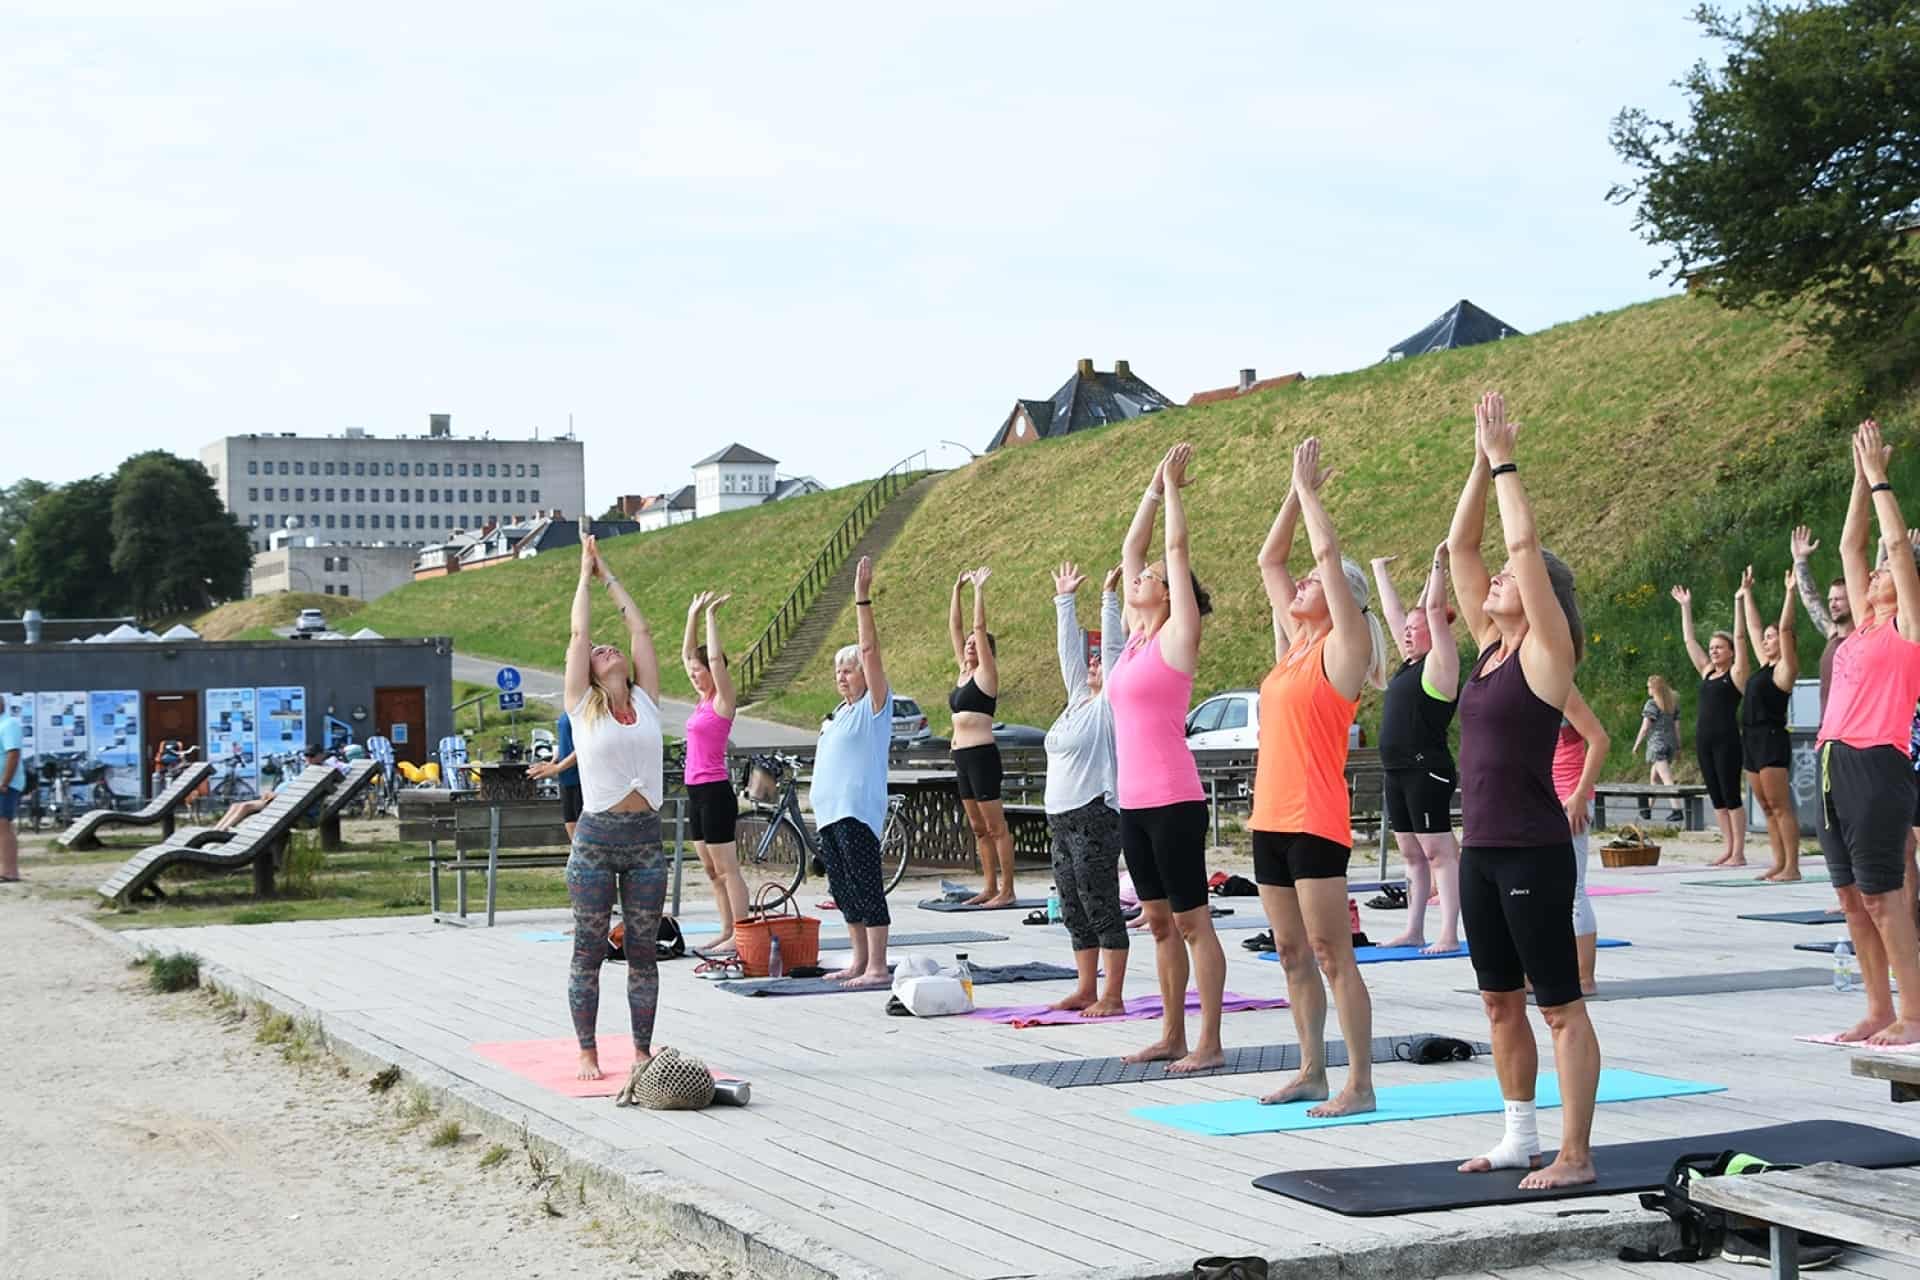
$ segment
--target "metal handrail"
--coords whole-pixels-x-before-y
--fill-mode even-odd
[[[734,681],[743,695],[751,691],[819,594],[879,514],[896,494],[933,471],[924,449],[894,464],[864,492],[855,505],[826,541],[738,666]]]

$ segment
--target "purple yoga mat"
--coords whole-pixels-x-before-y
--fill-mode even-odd
[[[1100,1018],[1086,1018],[1076,1011],[1053,1010],[1044,1004],[1013,1006],[981,1007],[964,1016],[1020,1027],[1051,1025],[1088,1025],[1119,1021],[1160,1018],[1165,1010],[1161,997],[1154,995],[1126,999],[1124,1013]],[[1230,1012],[1285,1008],[1289,1003],[1283,998],[1260,998],[1225,992],[1222,1012]],[[1198,992],[1188,991],[1184,1007],[1191,1012],[1198,1012],[1201,1003]]]

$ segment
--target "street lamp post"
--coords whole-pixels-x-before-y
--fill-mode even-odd
[[[977,460],[980,455],[967,446],[951,440],[942,439],[936,443],[954,447],[968,453],[970,460]]]

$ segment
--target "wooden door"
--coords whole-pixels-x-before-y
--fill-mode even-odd
[[[150,799],[155,756],[161,743],[169,739],[176,739],[185,747],[199,746],[200,750],[188,759],[197,761],[205,758],[205,746],[201,739],[200,694],[196,691],[150,691],[142,694],[142,739],[141,770],[145,792]]]
[[[434,745],[426,742],[425,689],[419,686],[377,687],[374,692],[374,733],[388,737],[392,741],[396,759],[417,765],[424,764],[431,756]]]

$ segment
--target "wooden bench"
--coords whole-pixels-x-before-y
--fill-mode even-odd
[[[174,834],[174,814],[191,792],[211,778],[215,768],[210,762],[189,763],[146,807],[132,811],[93,809],[82,815],[56,839],[56,843],[73,851],[100,848],[99,832],[102,827],[110,825],[145,826],[159,825],[162,843]]]
[[[1680,812],[1682,829],[1693,831],[1711,830],[1715,826],[1705,787],[1697,784],[1665,785],[1615,782],[1599,784],[1594,790],[1595,826],[1615,827],[1627,822],[1647,823],[1662,821],[1674,811]],[[1660,818],[1654,817],[1656,808],[1660,811]]]
[[[1890,1100],[1895,1103],[1920,1102],[1920,1055],[1884,1053],[1855,1054],[1850,1061],[1853,1076],[1888,1081],[1890,1088]]]
[[[434,922],[466,926],[475,922],[469,918],[467,876],[474,872],[485,872],[485,925],[491,927],[495,922],[498,877],[501,868],[564,868],[571,849],[558,799],[483,802],[476,792],[420,789],[401,792],[399,799],[399,839],[426,843],[429,875],[429,909]],[[455,874],[455,911],[450,914],[442,910],[439,876],[444,870]]]
[[[1812,1232],[1846,1242],[1920,1258],[1920,1171],[1901,1169],[1865,1170],[1845,1164],[1821,1163],[1794,1170],[1701,1179],[1690,1185],[1689,1195],[1696,1200],[1769,1227],[1772,1277],[1789,1280],[1799,1275],[1799,1232]]]

